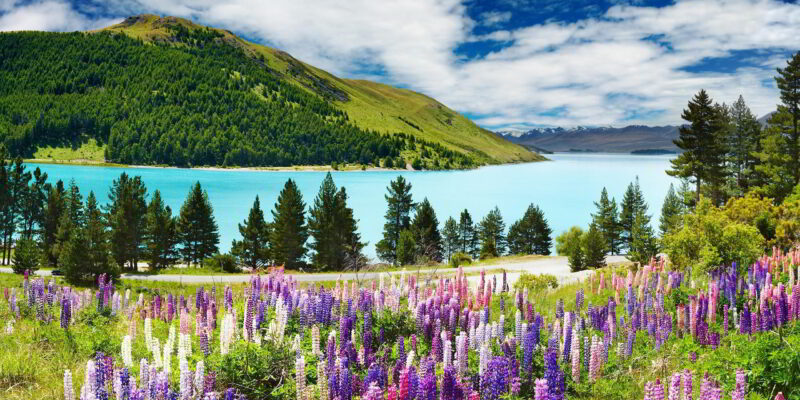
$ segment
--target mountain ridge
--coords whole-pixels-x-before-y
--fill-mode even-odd
[[[678,138],[678,126],[662,126],[631,125],[623,127],[589,127],[581,126],[572,128],[550,127],[534,128],[517,135],[509,132],[498,132],[499,135],[513,142],[544,152],[598,152],[621,153],[673,153],[679,150],[671,141]]]

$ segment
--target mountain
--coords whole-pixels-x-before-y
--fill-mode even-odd
[[[336,162],[402,166],[417,159],[425,168],[462,168],[485,164],[536,161],[544,158],[493,134],[435,100],[419,93],[368,81],[342,79],[296,59],[282,51],[248,42],[225,30],[201,26],[181,18],[140,15],[99,31],[67,33],[21,32],[0,33],[0,139],[13,155],[47,158],[53,154],[89,154],[107,161],[128,164],[193,166],[208,165],[251,166],[324,165]]]
[[[500,132],[499,135],[513,142],[541,152],[562,152],[577,151],[621,153],[656,154],[678,152],[678,148],[671,142],[678,137],[678,126],[651,126],[632,125],[621,128],[605,127],[580,127],[567,129],[559,127],[543,128],[536,128],[523,133],[513,132]]]

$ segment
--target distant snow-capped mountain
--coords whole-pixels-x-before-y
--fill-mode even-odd
[[[597,152],[657,154],[662,153],[673,153],[679,150],[672,141],[678,137],[678,126],[653,126],[632,125],[620,128],[603,126],[597,127],[587,127],[581,126],[573,128],[553,127],[535,128],[524,132],[514,131],[497,132],[499,135],[511,141],[537,150],[555,152]]]

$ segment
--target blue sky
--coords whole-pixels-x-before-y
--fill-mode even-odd
[[[0,30],[30,29],[56,31],[86,30],[109,25],[127,16],[144,12],[184,17],[205,24],[228,29],[251,40],[283,49],[299,58],[343,77],[371,79],[424,92],[491,129],[525,129],[532,126],[621,125],[636,124],[664,125],[680,123],[680,112],[692,94],[705,87],[717,102],[733,102],[741,94],[757,115],[772,111],[779,99],[771,76],[797,48],[800,35],[800,4],[775,0],[682,0],[678,1],[436,0],[125,0],[0,0]]]

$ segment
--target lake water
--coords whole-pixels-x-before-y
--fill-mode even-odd
[[[462,209],[468,209],[476,223],[495,206],[499,207],[507,226],[520,217],[530,203],[535,203],[543,210],[555,235],[574,225],[587,226],[602,188],[606,187],[610,195],[620,200],[628,184],[638,176],[655,225],[670,182],[676,182],[666,174],[671,156],[644,156],[601,154],[555,154],[547,156],[553,161],[523,164],[494,166],[465,171],[378,171],[332,172],[337,185],[346,187],[363,239],[369,242],[364,252],[371,258],[375,255],[374,244],[380,240],[386,207],[384,196],[389,182],[400,174],[412,183],[412,192],[415,202],[427,197],[436,211],[441,226],[450,215],[457,219]],[[208,192],[221,233],[221,249],[227,251],[233,238],[238,238],[237,224],[245,219],[256,195],[260,196],[262,206],[268,219],[279,192],[288,178],[296,180],[307,204],[312,203],[325,172],[274,172],[231,170],[219,171],[206,170],[77,166],[30,163],[29,168],[39,167],[47,173],[51,182],[75,180],[85,198],[89,191],[94,191],[100,202],[105,202],[110,185],[123,171],[142,177],[150,193],[156,189],[160,190],[165,201],[177,213],[191,186],[198,180]]]

